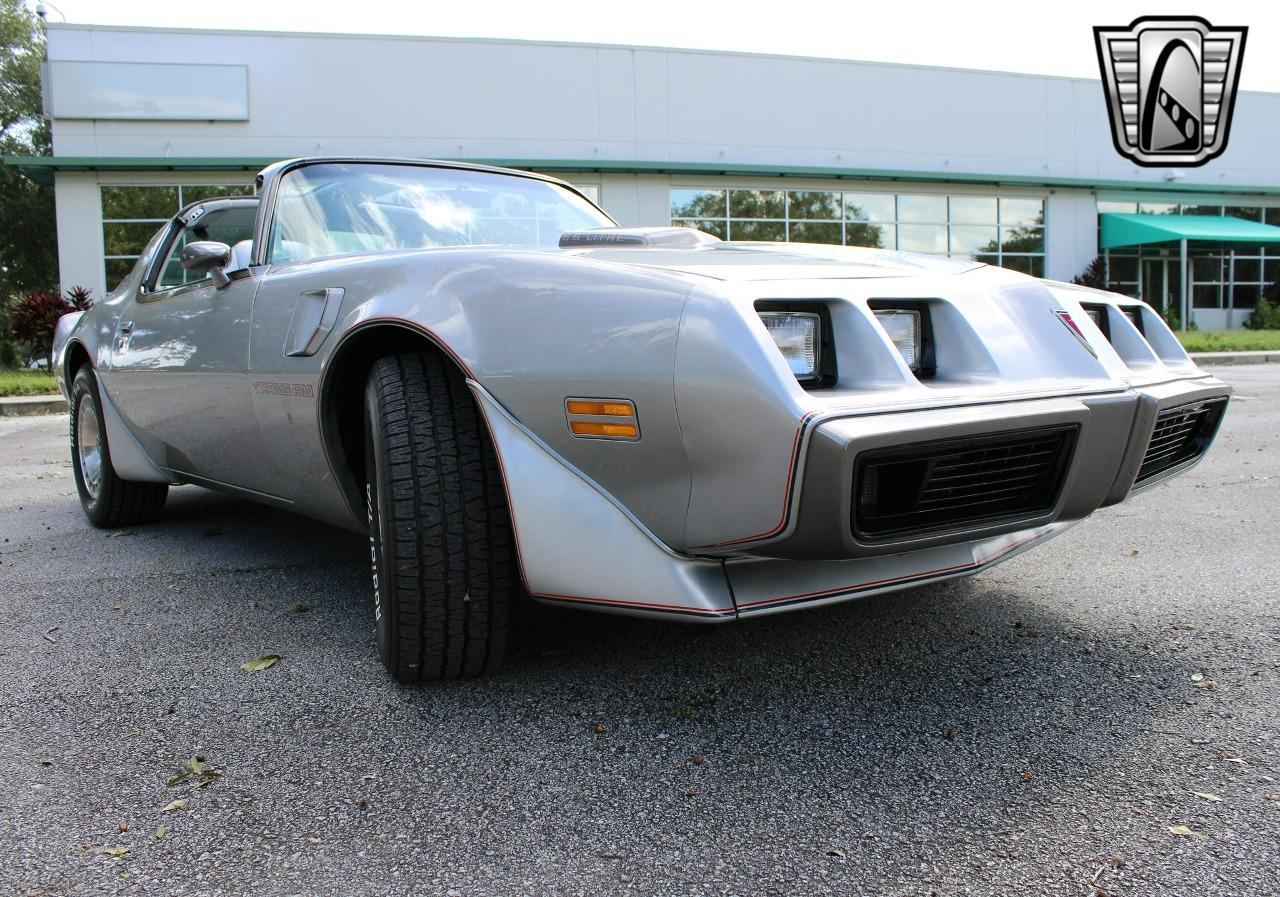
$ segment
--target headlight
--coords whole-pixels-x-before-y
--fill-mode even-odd
[[[911,370],[919,372],[921,359],[921,316],[919,311],[894,309],[892,310],[878,310],[874,312],[879,322],[900,353],[904,361]]]
[[[803,381],[817,381],[819,371],[820,315],[816,313],[787,311],[783,312],[761,312],[760,316],[767,330],[798,380]]]

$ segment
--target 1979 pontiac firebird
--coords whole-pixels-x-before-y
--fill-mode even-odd
[[[1088,515],[1197,463],[1215,436],[1230,389],[1194,366],[1153,309],[1124,296],[1044,281],[979,263],[870,249],[724,241],[688,228],[621,228],[570,185],[539,175],[463,164],[362,159],[307,159],[278,163],[260,173],[257,198],[215,199],[189,205],[151,239],[134,269],[104,302],[60,320],[54,349],[57,377],[70,402],[72,460],[82,506],[95,526],[131,526],[159,518],[169,484],[196,483],[370,533],[378,651],[389,671],[404,681],[475,675],[501,662],[512,604],[526,594],[541,602],[680,620],[721,621],[823,604],[973,573],[1049,539]]]

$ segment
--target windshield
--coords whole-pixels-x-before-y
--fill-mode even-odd
[[[583,197],[557,184],[514,175],[401,164],[321,163],[293,169],[282,176],[276,203],[269,262],[361,252],[488,244],[525,247],[554,246],[565,231],[614,225],[612,221]]]

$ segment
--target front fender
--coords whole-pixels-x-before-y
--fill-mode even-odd
[[[58,387],[64,398],[70,399],[70,385],[67,381],[66,374],[66,356],[71,336],[84,315],[84,311],[76,311],[61,316],[56,324],[53,342],[52,362],[53,370]]]

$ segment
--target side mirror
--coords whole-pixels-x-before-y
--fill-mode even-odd
[[[213,280],[216,288],[220,289],[228,285],[230,281],[224,270],[230,259],[231,249],[227,244],[214,241],[196,241],[183,246],[180,255],[180,264],[183,269],[195,273],[209,273]]]

